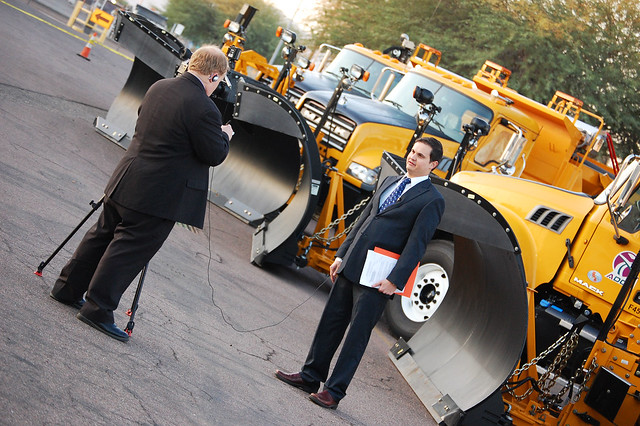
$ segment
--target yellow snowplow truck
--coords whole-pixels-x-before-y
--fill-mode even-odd
[[[327,67],[320,61],[322,72],[309,72],[288,91],[289,100],[298,98],[297,107],[316,137],[321,169],[319,181],[314,181],[312,191],[317,194],[318,206],[314,219],[294,246],[292,234],[300,228],[273,224],[289,191],[297,192],[293,176],[276,187],[284,192],[267,206],[250,188],[239,193],[242,180],[215,186],[212,192],[224,194],[221,198],[213,197],[214,202],[246,221],[258,226],[254,235],[251,260],[255,264],[296,262],[298,266],[310,266],[322,272],[327,272],[335,253],[358,214],[377,184],[382,151],[404,156],[415,138],[425,133],[435,136],[443,142],[445,156],[436,175],[448,177],[461,170],[475,170],[517,176],[576,191],[597,194],[615,175],[615,169],[592,158],[605,142],[612,148],[602,119],[586,110],[578,99],[559,92],[546,106],[534,101],[509,88],[510,70],[488,61],[471,81],[440,67],[441,52],[423,44],[418,45],[406,63],[356,44],[345,46]],[[435,312],[447,292],[454,259],[451,235],[438,234],[424,255],[415,292],[406,297],[398,297],[390,304],[385,316],[395,334],[408,338]],[[276,183],[273,178],[281,175],[280,167],[292,167],[288,173],[292,176],[298,164],[293,155],[283,158],[259,162],[262,176]],[[355,64],[372,73],[367,83],[354,77],[343,94],[338,95],[345,73]],[[273,153],[268,144],[258,138],[238,142]],[[286,245],[278,246],[274,241],[286,241]],[[615,167],[615,154],[611,154],[612,163]]]
[[[234,70],[269,86],[286,97],[295,105],[303,94],[311,90],[333,90],[340,79],[340,69],[344,67],[348,68],[357,63],[372,75],[375,81],[380,83],[379,76],[384,74],[384,84],[373,86],[373,81],[369,83],[362,80],[355,82],[352,88],[354,94],[375,98],[383,96],[399,81],[406,71],[413,66],[408,62],[416,45],[403,33],[401,46],[388,48],[389,54],[369,49],[359,43],[346,45],[343,49],[323,43],[313,55],[320,60],[319,68],[314,71],[315,63],[301,54],[307,50],[305,46],[296,45],[297,36],[295,32],[281,27],[276,28],[276,35],[283,46],[281,53],[284,63],[281,67],[273,65],[261,54],[252,50],[245,50],[247,28],[258,9],[245,4],[234,21],[226,20],[223,26],[227,29],[221,48],[226,53],[232,50],[234,58]],[[423,54],[431,55],[431,51]]]
[[[214,202],[256,227],[250,260],[259,265],[270,263],[296,264],[327,272],[335,253],[358,214],[377,184],[383,150],[404,157],[414,139],[426,132],[443,142],[445,156],[436,175],[448,177],[461,170],[474,170],[520,177],[595,196],[613,179],[617,170],[596,160],[593,155],[607,142],[613,167],[616,160],[602,119],[588,111],[578,99],[560,92],[545,106],[509,88],[510,71],[500,65],[487,61],[471,81],[440,67],[441,52],[421,43],[405,63],[356,44],[345,46],[317,80],[318,72],[305,72],[305,78],[288,91],[302,95],[296,106],[315,135],[321,168],[308,192],[316,195],[318,207],[310,224],[294,221],[289,226],[279,211],[294,204],[292,196],[300,202],[296,173],[300,165],[292,145],[290,153],[282,154],[271,135],[251,133],[236,141],[236,146],[259,154],[255,166],[260,172],[260,191],[240,177],[234,161],[229,161],[229,178],[212,186]],[[435,312],[447,293],[454,262],[453,240],[451,234],[438,232],[423,257],[414,291],[391,302],[384,317],[396,335],[408,338]],[[353,78],[344,92],[336,96],[352,63],[372,72],[365,91],[362,79]],[[303,90],[305,84],[334,77],[332,90]],[[405,67],[387,75],[392,65]],[[391,90],[386,94],[374,88],[387,87]],[[241,161],[247,172],[241,176],[250,176],[248,165]],[[405,73],[400,81],[395,83],[398,73]]]
[[[409,340],[399,339],[389,353],[391,359],[436,421],[443,425],[638,425],[640,421],[640,286],[637,282],[640,259],[640,156],[625,159],[618,175],[601,193],[594,197],[537,182],[498,174],[461,171],[449,181],[434,177],[434,182],[445,198],[447,206],[438,231],[453,235],[454,260],[447,296],[430,318]],[[382,174],[403,173],[402,158],[386,155]]]
[[[595,159],[594,155],[607,143],[612,164],[616,165],[616,157],[602,119],[586,110],[578,99],[558,91],[546,106],[518,93],[507,86],[511,72],[500,65],[487,61],[471,81],[417,56],[410,60],[415,65],[381,102],[344,93],[339,102],[331,102],[331,91],[308,91],[296,105],[315,133],[322,127],[322,138],[317,140],[323,166],[323,191],[320,197],[321,208],[314,229],[302,238],[297,259],[298,265],[308,265],[320,271],[327,271],[353,220],[374,189],[378,181],[380,160],[384,151],[404,157],[414,140],[423,134],[434,136],[443,143],[444,157],[435,174],[446,178],[461,170],[473,170],[520,177],[595,196],[614,178],[616,169]],[[417,280],[421,288],[407,297],[396,298],[387,308],[386,317],[392,330],[400,336],[410,337],[435,311],[447,292],[453,264],[453,247],[450,235],[437,234],[424,256]],[[437,289],[430,282],[437,282]]]

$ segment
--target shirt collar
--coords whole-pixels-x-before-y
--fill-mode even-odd
[[[426,176],[422,176],[411,178],[410,179],[411,181],[409,185],[407,186],[413,186],[418,184],[430,178],[429,177],[428,175]],[[409,177],[405,174],[403,178]]]

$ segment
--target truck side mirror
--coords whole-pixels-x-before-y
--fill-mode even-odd
[[[509,140],[500,158],[500,170],[503,174],[512,175],[515,171],[515,165],[518,160],[527,140],[524,136],[524,132],[516,125],[503,118],[500,123],[514,131],[514,133]]]
[[[478,117],[474,117],[469,125],[471,131],[478,136],[485,136],[489,133],[490,129],[490,124],[484,120]]]
[[[617,176],[611,183],[599,196],[594,199],[594,204],[599,205],[606,203],[611,217],[611,222],[614,227],[615,234],[614,238],[618,244],[625,245],[629,242],[626,238],[620,235],[618,225],[623,220],[626,215],[627,204],[630,198],[635,192],[640,182],[640,156],[630,155],[624,161]]]

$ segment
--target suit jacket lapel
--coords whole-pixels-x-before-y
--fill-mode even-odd
[[[430,190],[432,184],[431,183],[430,178],[426,180],[421,182],[417,185],[411,188],[401,196],[399,200],[395,203],[387,208],[383,213],[393,209],[401,206],[405,203],[421,195]]]
[[[400,202],[408,201],[426,192],[430,189],[432,185],[430,179],[428,179],[411,188],[400,198]]]
[[[398,176],[397,178],[389,179],[387,180],[388,184],[384,184],[386,182],[384,182],[383,181],[383,185],[379,188],[377,190],[372,201],[373,202],[378,202],[375,206],[377,211],[379,205],[380,199],[385,190],[386,190],[390,187],[396,184],[403,176]]]

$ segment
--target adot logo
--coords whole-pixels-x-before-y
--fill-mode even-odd
[[[626,251],[618,254],[614,259],[612,263],[613,271],[607,274],[606,277],[619,284],[623,284],[628,275],[630,271],[631,265],[635,259],[635,253],[630,251]]]

